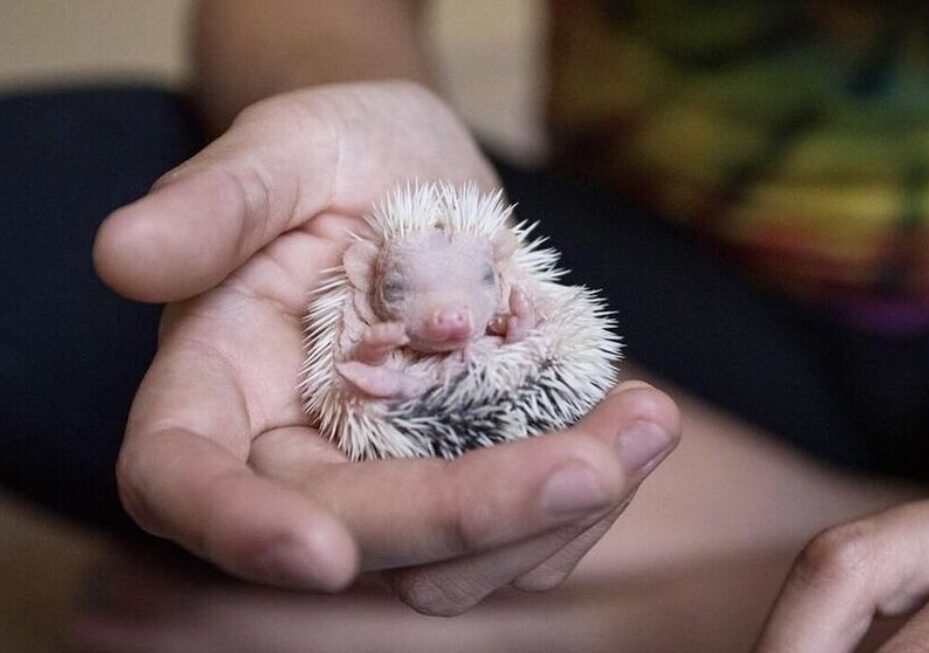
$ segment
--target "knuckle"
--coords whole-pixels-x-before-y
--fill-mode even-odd
[[[250,215],[267,221],[271,213],[273,195],[270,182],[265,173],[256,166],[229,162],[211,156],[201,155],[199,159],[190,161],[176,173],[177,178],[188,177],[218,202],[217,206],[220,213],[229,216],[240,216]],[[236,243],[241,247],[244,243]]]
[[[419,613],[431,616],[458,616],[478,603],[482,596],[475,593],[463,579],[451,577],[420,569],[398,573],[392,579],[394,590],[401,601]]]
[[[436,463],[447,465],[446,482],[437,490],[441,495],[437,502],[436,518],[446,549],[459,554],[471,553],[504,543],[503,538],[511,532],[501,526],[501,505],[511,508],[512,499],[502,502],[491,499],[474,489],[474,475],[463,471],[460,458],[454,461]],[[553,450],[549,450],[547,457],[553,473],[562,466],[575,467],[590,474],[605,495],[602,509],[591,511],[599,518],[604,513],[611,513],[626,503],[633,490],[612,447],[593,435],[577,431],[564,434],[560,441],[552,440]],[[558,460],[553,464],[552,457]]]
[[[570,443],[565,452],[565,459],[574,461],[588,468],[608,494],[610,505],[615,505],[625,497],[627,490],[626,476],[615,452],[611,446],[595,436],[584,433],[579,433],[571,437]]]
[[[255,167],[236,170],[216,165],[212,167],[206,174],[212,174],[216,176],[218,184],[230,191],[229,197],[234,198],[237,204],[245,209],[248,214],[268,218],[270,211],[271,198],[272,194],[270,182]]]
[[[485,543],[495,532],[495,516],[487,506],[473,501],[468,493],[452,489],[448,495],[449,509],[442,512],[447,516],[444,526],[444,530],[452,550],[463,553],[473,552],[484,547]]]
[[[873,537],[875,529],[871,523],[865,520],[830,528],[816,536],[802,551],[798,560],[795,571],[796,578],[805,585],[834,584],[859,584],[867,576],[874,554]]]

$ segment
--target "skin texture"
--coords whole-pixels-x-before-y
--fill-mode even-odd
[[[393,350],[405,347],[415,352],[461,358],[470,344],[488,335],[500,336],[504,344],[516,342],[524,337],[535,324],[534,312],[528,299],[519,288],[511,288],[509,302],[503,302],[502,270],[513,251],[509,230],[494,240],[483,240],[475,237],[456,235],[437,229],[433,233],[419,234],[387,243],[380,249],[371,241],[361,240],[349,247],[342,260],[351,283],[363,291],[370,313],[385,321],[367,326],[360,340],[336,367],[345,381],[361,395],[378,398],[415,397],[427,389],[431,382],[387,363]]]
[[[645,384],[626,383],[570,431],[476,452],[454,460],[397,460],[352,464],[308,426],[294,385],[303,358],[301,319],[309,291],[344,250],[346,229],[359,230],[361,214],[399,180],[394,170],[423,179],[476,180],[487,189],[496,182],[466,131],[440,101],[420,87],[405,83],[376,83],[288,93],[248,109],[222,138],[158,182],[151,194],[111,215],[102,226],[93,249],[98,272],[114,288],[135,299],[171,302],[164,312],[158,353],[135,398],[117,468],[121,497],[128,512],[149,532],[172,540],[234,576],[264,584],[325,591],[344,589],[360,571],[382,571],[401,599],[422,613],[455,614],[469,609],[498,588],[514,582],[542,590],[556,586],[617,517],[647,473],[676,446],[681,430],[679,410],[665,394]],[[556,573],[544,566],[553,556],[559,560]]]
[[[424,237],[388,244],[377,258],[374,300],[374,311],[383,319],[401,324],[410,340],[409,346],[416,351],[427,353],[451,352],[462,349],[469,343],[483,335],[501,300],[499,273],[493,257],[490,243],[481,243],[477,239],[453,238],[439,231]]]
[[[929,650],[929,609],[924,605],[929,592],[929,568],[926,563],[926,552],[929,548],[929,502],[920,501],[907,504],[823,531],[806,546],[796,561],[767,623],[756,650],[760,653],[838,653],[853,650],[876,620],[905,617],[909,619],[891,639],[878,649],[880,653],[911,653]]]

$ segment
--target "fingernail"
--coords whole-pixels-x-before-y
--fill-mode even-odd
[[[654,389],[654,386],[642,380],[627,380],[615,386],[609,391],[608,396],[612,396],[618,394],[635,390],[649,390]]]
[[[668,449],[672,441],[670,434],[653,422],[639,421],[621,433],[617,445],[619,460],[628,474],[639,473]]]
[[[542,508],[551,515],[560,519],[567,519],[581,516],[606,505],[609,499],[604,489],[592,470],[585,465],[578,463],[571,463],[555,471],[545,484],[541,496]]]

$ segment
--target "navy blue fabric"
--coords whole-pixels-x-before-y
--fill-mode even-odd
[[[96,280],[91,261],[91,243],[98,224],[109,212],[143,195],[157,177],[199,149],[204,139],[186,103],[175,95],[143,88],[97,88],[48,92],[0,98],[0,314],[0,483],[65,514],[110,526],[125,524],[114,493],[113,465],[132,396],[153,354],[159,308],[122,300]]]
[[[90,257],[93,234],[106,213],[143,195],[158,176],[198,150],[205,141],[194,115],[182,98],[162,91],[140,88],[95,88],[0,98],[0,447],[0,484],[61,513],[119,529],[128,525],[115,497],[113,467],[132,396],[153,354],[159,309],[123,301],[95,280]],[[761,293],[740,279],[738,273],[661,220],[633,210],[603,192],[566,183],[536,171],[519,170],[498,162],[503,180],[523,219],[538,220],[573,272],[569,280],[604,289],[619,318],[629,357],[675,384],[834,463],[929,478],[929,381],[929,335],[891,340],[848,329],[819,313]]]
[[[855,440],[855,434],[835,392],[826,381],[821,363],[810,353],[817,347],[810,334],[798,327],[793,310],[747,286],[740,275],[666,221],[623,207],[602,191],[549,181],[550,192],[523,192],[512,195],[522,218],[541,219],[540,229],[562,253],[562,262],[572,272],[568,280],[603,289],[617,314],[629,359],[706,399],[778,434],[783,434],[841,465],[864,460],[863,444]],[[522,188],[533,174],[503,168],[503,177],[510,188]],[[557,206],[553,212],[551,195],[556,198]]]
[[[630,359],[699,397],[831,463],[873,472],[929,479],[929,332],[901,337],[884,336],[849,326],[823,309],[794,302],[754,286],[706,246],[692,238],[667,221],[632,209],[601,190],[565,183],[536,172],[513,169],[501,164],[499,170],[522,219],[541,220],[540,229],[561,252],[571,281],[603,289],[618,315]]]

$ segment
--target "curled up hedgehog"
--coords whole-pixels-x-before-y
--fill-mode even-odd
[[[306,360],[301,373],[300,392],[311,421],[352,460],[393,457],[436,456],[451,458],[471,449],[567,427],[584,415],[615,384],[620,345],[604,303],[591,289],[558,283],[557,252],[527,238],[532,227],[507,225],[513,207],[505,204],[500,191],[483,195],[473,183],[460,187],[440,183],[400,186],[365,219],[371,233],[356,236],[343,254],[342,265],[330,270],[311,300],[306,319]]]

